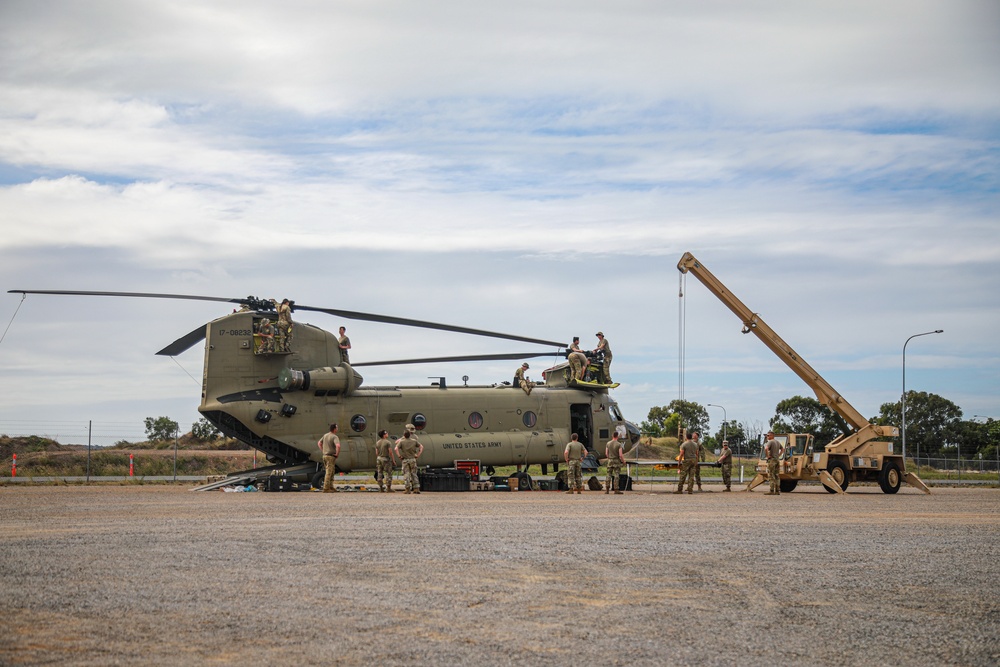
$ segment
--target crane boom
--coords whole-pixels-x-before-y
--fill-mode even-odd
[[[868,421],[821,376],[784,341],[758,314],[753,312],[689,252],[683,256],[678,264],[678,269],[683,273],[691,273],[701,282],[743,322],[743,333],[752,333],[759,339],[812,389],[819,401],[841,416],[853,430],[858,430],[867,425]]]

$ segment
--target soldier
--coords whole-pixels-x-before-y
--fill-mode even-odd
[[[318,444],[323,456],[323,461],[325,469],[325,476],[323,489],[323,493],[334,492],[338,491],[333,485],[337,456],[339,456],[340,446],[339,438],[337,435],[338,424],[332,423],[329,428],[329,432],[323,435]]]
[[[773,431],[767,432],[767,439],[764,448],[767,461],[768,477],[770,486],[770,490],[766,495],[780,495],[779,462],[782,452],[782,448],[780,444],[774,437]]]
[[[349,338],[346,334],[346,327],[341,326],[339,329],[339,339],[338,341],[341,352],[343,362],[349,363],[349,351],[351,348],[351,343]]]
[[[612,352],[608,340],[605,338],[603,333],[599,331],[596,335],[598,339],[598,345],[594,350],[595,353],[603,353],[602,376],[600,380],[602,384],[612,384],[610,373],[610,366],[612,359]]]
[[[275,333],[274,328],[268,318],[261,319],[259,330],[260,343],[257,352],[259,354],[271,353],[275,351]]]
[[[530,381],[524,374],[529,368],[529,364],[525,361],[520,368],[516,370],[514,378],[514,384],[515,388],[520,388],[524,390],[527,395],[530,395],[532,389],[535,385],[535,383]]]
[[[679,476],[678,489],[672,493],[681,494],[685,480],[687,480],[687,494],[693,494],[694,472],[697,468],[699,447],[695,441],[689,437],[684,441],[680,447],[680,452],[681,466]]]
[[[623,493],[620,488],[620,475],[622,467],[624,463],[624,448],[619,439],[619,432],[616,430],[612,437],[612,440],[607,443],[606,448],[607,463],[606,461],[607,473],[605,488],[605,494],[608,494],[613,488],[614,494],[619,495]]]
[[[292,338],[293,325],[291,313],[291,302],[287,299],[283,299],[281,303],[276,306],[278,315],[277,327],[280,344],[280,351],[285,352],[289,352]],[[271,300],[273,304],[276,301]]]
[[[579,337],[575,336],[569,348],[568,360],[569,360],[572,378],[576,380],[583,380],[586,368],[589,362],[585,353],[583,353],[579,345]]]
[[[406,430],[402,438],[398,439],[395,449],[396,455],[402,460],[402,471],[405,488],[405,494],[420,494],[419,480],[417,472],[417,459],[423,451],[423,445],[413,437],[410,430]]]
[[[582,494],[583,481],[582,476],[582,461],[586,454],[586,449],[583,444],[579,442],[578,434],[572,433],[571,440],[566,446],[564,452],[564,457],[568,465],[567,478],[567,483],[570,489],[565,492],[571,494],[575,491],[578,494]]]
[[[724,440],[722,444],[722,449],[717,461],[718,464],[721,468],[723,481],[725,485],[724,492],[731,492],[732,458],[732,452],[729,446],[728,441]]]
[[[378,432],[379,439],[375,445],[377,461],[377,466],[376,477],[379,484],[380,492],[387,492],[392,493],[392,478],[395,459],[392,449],[392,444],[388,438],[388,431],[384,429]]]
[[[704,452],[700,440],[700,434],[697,432],[692,432],[691,437],[697,446],[698,447],[697,460],[694,470],[694,476],[698,491],[702,493],[702,485],[700,471],[701,466],[697,464],[704,459]]]

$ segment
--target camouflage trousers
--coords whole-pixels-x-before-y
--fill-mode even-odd
[[[402,460],[402,475],[406,491],[420,491],[417,469],[417,462],[416,458],[408,458]]]
[[[580,353],[574,353],[569,353],[569,360],[572,377],[572,379],[580,379],[583,373],[584,365],[587,361],[586,356]]]
[[[387,486],[390,490],[392,483],[393,468],[391,459],[387,457],[377,457],[376,478],[378,482],[380,490]]]
[[[726,488],[730,488],[731,484],[732,472],[732,464],[723,464],[721,467],[722,477],[724,484]]]
[[[679,479],[677,491],[681,491],[686,480],[687,482],[687,491],[692,493],[695,477],[695,472],[697,469],[697,460],[693,459],[684,459],[681,464],[679,475]]]
[[[770,458],[767,460],[768,476],[771,492],[780,493],[779,468],[779,462],[777,458]]]
[[[602,365],[601,374],[601,382],[605,384],[611,384],[612,382],[610,374],[610,369],[611,357],[605,357]]]
[[[694,474],[695,482],[700,490],[702,483],[700,472],[701,467],[696,459],[694,467]]]
[[[578,460],[568,462],[568,470],[566,479],[570,490],[582,490],[583,485],[582,470],[582,461]]]
[[[286,352],[290,351],[290,347],[293,335],[293,327],[290,325],[283,325],[279,323],[277,327],[277,335],[279,351]]]
[[[620,484],[620,476],[622,467],[620,462],[609,462],[607,464],[607,471],[605,487],[605,491],[618,491]]]
[[[323,461],[325,469],[325,474],[323,490],[328,490],[333,488],[333,481],[335,473],[336,461],[336,456],[323,455]]]

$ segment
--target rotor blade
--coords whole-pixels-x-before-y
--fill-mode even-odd
[[[418,320],[351,311],[298,305],[294,305],[294,311],[312,311],[321,312],[350,319],[376,322],[431,329],[497,338],[508,340],[561,347],[567,347],[564,343],[470,328]]]
[[[236,303],[241,304],[248,300],[246,299],[173,294],[151,293],[119,292],[92,291],[46,290],[15,290],[8,290],[8,293],[37,294],[83,296],[91,295],[98,296],[132,297],[177,299],[210,301]]]
[[[443,357],[411,359],[388,361],[364,362],[351,364],[352,367],[398,365],[428,363],[437,363],[463,361],[515,360],[552,356],[562,356],[560,352],[550,353],[509,353]]]
[[[454,332],[508,340],[560,347],[568,347],[564,343],[446,324],[353,311],[337,309],[296,305],[292,305],[292,311],[307,311],[320,312],[349,319],[375,322]],[[88,295],[199,300],[242,304],[256,310],[273,310],[273,305],[266,300],[254,297],[240,298],[231,298],[173,294],[121,292],[52,290],[9,290],[8,293],[63,295],[84,296]]]
[[[191,348],[191,347],[205,339],[207,324],[202,326],[190,332],[156,353],[157,355],[170,356],[176,356]]]

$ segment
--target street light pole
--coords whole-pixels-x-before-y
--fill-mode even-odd
[[[905,360],[906,346],[913,338],[926,335],[943,333],[943,330],[936,330],[912,335],[906,339],[903,346],[902,353],[902,389],[901,412],[901,423],[902,455],[905,466],[906,452],[906,413]],[[916,468],[919,470],[919,443],[918,441],[917,448]]]
[[[723,410],[724,414],[723,431],[723,439],[727,441],[727,429],[726,431],[727,414],[726,410],[723,406],[714,404],[706,404],[707,406],[712,407],[717,407]]]

